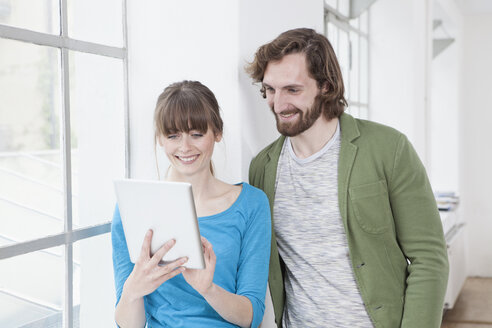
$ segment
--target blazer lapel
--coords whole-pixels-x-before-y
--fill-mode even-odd
[[[270,201],[270,206],[273,211],[273,203],[275,192],[275,183],[277,172],[278,163],[281,151],[284,143],[285,137],[281,136],[275,143],[274,147],[272,149],[268,154],[268,160],[265,166],[264,188],[263,190],[267,195]]]
[[[347,232],[347,215],[348,193],[348,187],[352,170],[356,156],[358,148],[352,141],[360,136],[356,121],[351,115],[344,113],[340,116],[341,144],[338,167],[338,188],[339,208],[345,229]]]

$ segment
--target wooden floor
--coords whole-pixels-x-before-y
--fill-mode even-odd
[[[492,278],[467,278],[463,288],[457,300],[453,309],[445,312],[441,328],[492,328]]]

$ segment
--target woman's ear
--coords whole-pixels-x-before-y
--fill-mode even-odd
[[[216,133],[215,136],[215,142],[220,142],[222,139],[222,133]]]

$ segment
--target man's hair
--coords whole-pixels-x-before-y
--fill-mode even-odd
[[[317,81],[317,85],[321,92],[316,98],[315,102],[321,103],[323,110],[323,114],[327,120],[340,116],[348,104],[344,97],[344,86],[341,71],[334,51],[330,43],[326,37],[312,29],[304,28],[298,28],[284,32],[271,42],[261,46],[257,51],[255,55],[254,61],[246,66],[246,71],[256,83],[263,81],[264,76],[268,63],[272,61],[279,61],[286,55],[300,53],[305,55],[307,67],[310,76]],[[265,86],[262,86],[260,91],[265,99],[266,97]]]

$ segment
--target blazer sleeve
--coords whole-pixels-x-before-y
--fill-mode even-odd
[[[407,285],[405,296],[403,315],[401,327],[406,328],[414,327],[422,328],[426,327],[433,328],[439,327],[442,319],[443,304],[448,278],[448,265],[447,252],[440,218],[435,199],[423,165],[414,149],[405,136],[401,134],[395,154],[393,168],[388,187],[390,200],[394,218],[397,237],[402,250],[410,262],[408,269]]]

